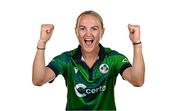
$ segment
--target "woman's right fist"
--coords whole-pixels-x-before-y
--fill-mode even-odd
[[[54,25],[52,24],[42,24],[41,27],[40,40],[41,41],[45,43],[51,38],[54,28]]]

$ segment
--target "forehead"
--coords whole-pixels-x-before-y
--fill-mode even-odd
[[[100,24],[100,23],[99,19],[95,16],[90,14],[85,14],[87,15],[83,15],[79,18],[78,23],[79,21],[79,25],[90,26],[95,26],[93,25],[99,26]]]

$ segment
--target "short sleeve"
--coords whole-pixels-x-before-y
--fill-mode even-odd
[[[115,51],[113,56],[115,69],[116,69],[119,74],[120,72],[120,74],[122,77],[124,79],[122,75],[125,69],[129,67],[133,67],[132,66],[127,57],[122,54],[119,53]]]
[[[52,59],[47,66],[48,67],[54,71],[56,77],[60,74],[64,74],[66,69],[67,59],[67,54],[65,53],[62,54],[57,56]],[[49,82],[49,83],[53,82],[53,80]]]

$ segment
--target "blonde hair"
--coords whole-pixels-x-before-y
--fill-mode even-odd
[[[76,27],[74,28],[77,28],[79,21],[80,17],[86,15],[92,15],[96,17],[100,22],[102,30],[103,28],[104,30],[103,20],[101,16],[96,12],[91,10],[87,11],[85,11],[80,14],[77,18],[76,23]]]

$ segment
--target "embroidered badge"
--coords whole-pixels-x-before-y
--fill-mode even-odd
[[[100,72],[104,74],[106,74],[109,70],[109,66],[106,64],[101,64],[99,68]]]

